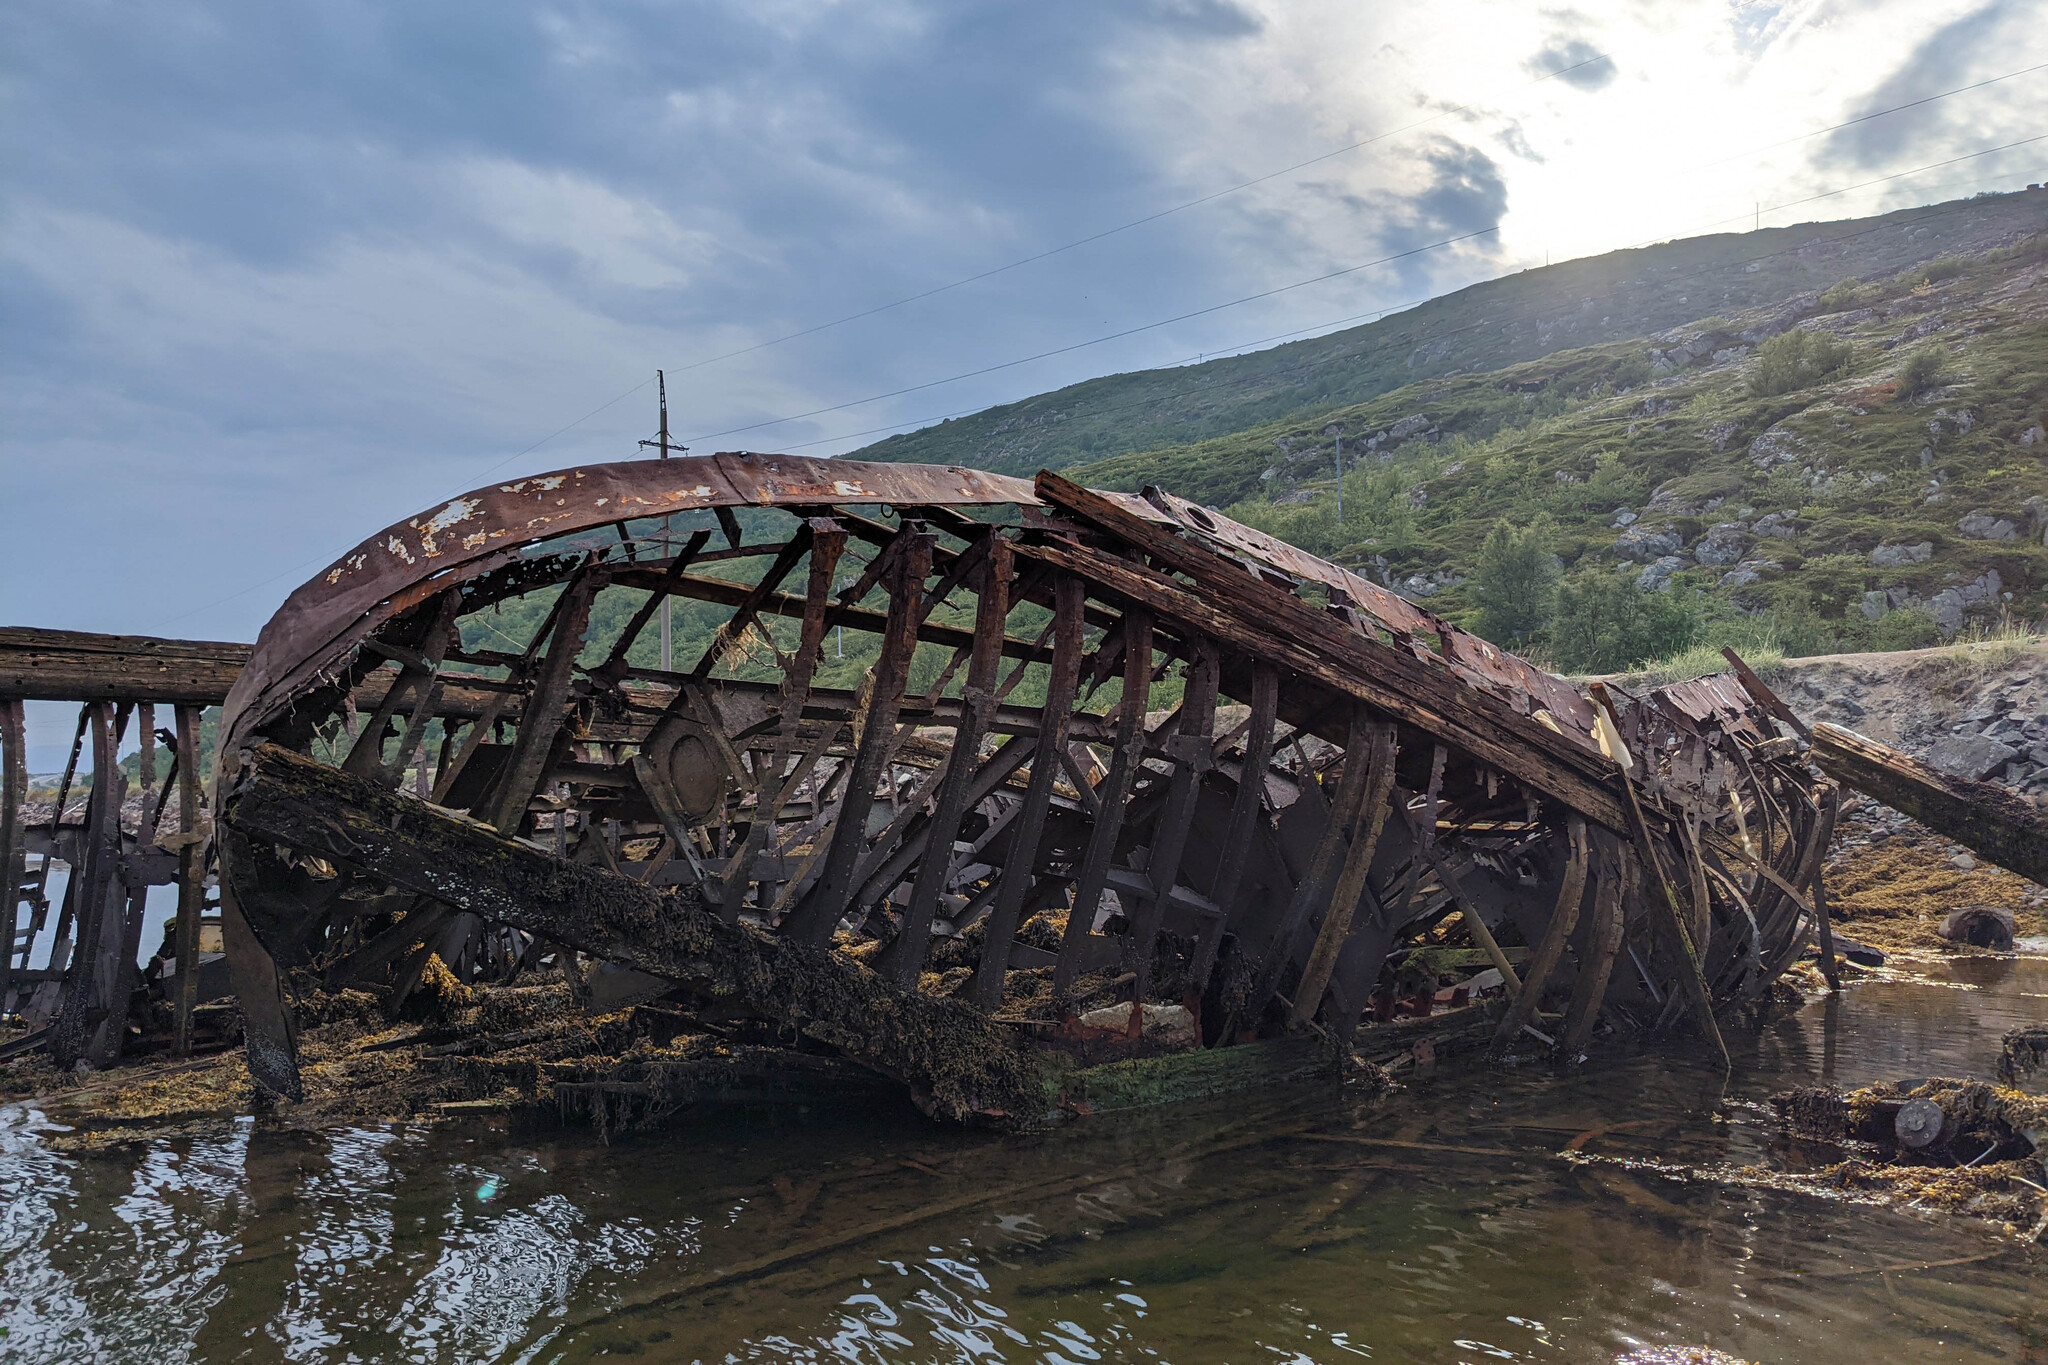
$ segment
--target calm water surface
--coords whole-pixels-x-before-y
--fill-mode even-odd
[[[2048,1017],[2048,962],[1981,959],[1954,965],[1943,984],[1867,983],[1741,1040],[1733,1082],[1664,1058],[1618,1062],[1581,1074],[1424,1073],[1394,1100],[1367,1105],[1311,1089],[1279,1090],[1020,1140],[937,1130],[896,1109],[720,1116],[606,1148],[582,1133],[390,1128],[304,1134],[236,1124],[83,1157],[52,1150],[41,1115],[0,1108],[0,1361],[581,1361],[624,1354],[652,1361],[1077,1362],[1601,1362],[1638,1344],[1701,1343],[1767,1362],[2048,1361],[2048,1255],[1954,1221],[1566,1162],[1560,1148],[1699,1164],[1766,1159],[1773,1137],[1758,1101],[1789,1084],[1966,1072],[1988,1075],[2005,1027]]]

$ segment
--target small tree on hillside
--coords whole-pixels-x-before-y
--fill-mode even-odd
[[[1947,367],[1947,357],[1937,344],[1930,343],[1915,350],[1904,363],[1899,374],[1895,396],[1899,399],[1911,399],[1942,381]]]
[[[1526,528],[1516,528],[1504,519],[1497,521],[1481,545],[1476,572],[1476,596],[1480,605],[1479,632],[1487,638],[1503,644],[1520,642],[1534,635],[1549,618],[1560,573],[1560,563],[1548,547],[1552,528],[1549,518],[1540,516]]]
[[[1765,341],[1759,348],[1757,368],[1749,381],[1754,396],[1772,396],[1808,387],[1847,368],[1854,349],[1847,343],[1822,333],[1796,328]]]
[[[1599,673],[1621,671],[1643,662],[1675,654],[1691,644],[1699,626],[1697,615],[1671,594],[1640,589],[1631,577],[1600,566],[1585,567],[1562,579],[1556,590],[1556,610],[1546,635],[1551,655],[1558,666],[1569,672]]]

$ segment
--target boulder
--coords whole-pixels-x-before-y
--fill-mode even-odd
[[[2012,911],[1998,907],[1977,905],[1957,909],[1944,918],[1938,930],[1941,937],[1956,943],[2002,951],[2011,951],[2014,940],[2014,917]]]
[[[1871,552],[1870,561],[1874,566],[1884,568],[1898,568],[1927,561],[1932,555],[1933,547],[1931,542],[1924,541],[1916,544],[1881,545]]]
[[[1692,549],[1695,560],[1704,565],[1723,566],[1735,564],[1740,560],[1750,541],[1748,530],[1737,522],[1716,524]]]
[[[1930,765],[1948,775],[1972,781],[1980,781],[2020,755],[2018,749],[1980,734],[1945,735],[1935,742],[1928,755]]]
[[[1673,575],[1685,567],[1685,561],[1679,556],[1666,554],[1643,569],[1637,580],[1640,589],[1656,591],[1668,591],[1671,585],[1670,581]]]
[[[1972,539],[1990,541],[2009,541],[2018,537],[2018,527],[2013,521],[1984,511],[1973,511],[1959,520],[1956,527],[1960,533]]]
[[[1753,534],[1775,538],[1793,538],[1798,532],[1792,521],[1797,512],[1788,510],[1768,513],[1758,519],[1752,527]]]
[[[1633,562],[1650,564],[1664,557],[1673,555],[1683,546],[1683,540],[1676,530],[1668,525],[1650,526],[1639,523],[1631,526],[1614,542],[1613,549],[1618,558]]]

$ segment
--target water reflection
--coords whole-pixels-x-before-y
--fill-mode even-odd
[[[1734,1082],[1664,1059],[1617,1063],[1586,1075],[1425,1075],[1393,1103],[1365,1105],[1304,1088],[1020,1140],[938,1131],[897,1109],[731,1117],[606,1149],[581,1134],[361,1129],[305,1134],[239,1124],[85,1153],[57,1149],[41,1116],[18,1106],[0,1113],[0,1360],[581,1361],[628,1353],[648,1360],[918,1362],[1607,1360],[1636,1345],[1699,1341],[1759,1361],[2018,1360],[2048,1327],[2035,1315],[2044,1256],[1952,1222],[1558,1161],[1564,1146],[1698,1164],[1765,1160],[1772,1132],[1756,1101],[1787,1084],[1988,1068],[2005,1026],[2043,1015],[2044,963],[1981,960],[1957,965],[1949,985],[1870,984],[1776,1021],[1747,1042]]]

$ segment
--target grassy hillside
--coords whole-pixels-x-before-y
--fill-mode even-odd
[[[962,464],[1018,475],[1228,435],[1267,422],[1358,404],[1412,383],[1464,372],[1487,371],[1573,349],[1643,337],[1708,316],[1780,305],[1804,291],[1820,291],[1847,276],[1886,277],[1946,255],[1976,255],[2048,228],[2048,193],[1980,197],[1859,220],[1693,238],[1530,270],[1460,290],[1376,323],[1288,345],[1191,366],[1103,377],[882,441],[851,454],[853,458]]]
[[[1938,258],[1889,275],[1851,278],[1637,339],[1557,350],[1538,360],[1404,385],[1364,403],[1306,413],[1211,440],[1129,454],[1069,471],[1096,486],[1130,489],[1157,483],[1367,572],[1448,616],[1577,668],[1617,667],[1708,637],[1799,652],[1916,645],[2005,619],[2039,620],[2048,604],[2048,234],[2004,247]],[[1561,588],[1517,609],[1516,591],[1562,571]],[[1344,467],[1340,521],[1336,466],[1341,445]]]

